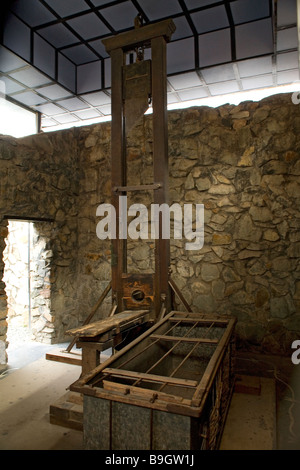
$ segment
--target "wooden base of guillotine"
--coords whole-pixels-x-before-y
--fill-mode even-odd
[[[51,424],[57,425],[81,431],[83,430],[83,396],[79,393],[69,391],[64,395],[52,405],[50,405],[50,409],[49,414]]]
[[[143,329],[148,320],[148,311],[125,311],[110,317],[68,331],[68,333],[76,338],[76,345],[79,352],[74,352],[66,350],[55,350],[46,354],[46,359],[48,360],[80,366],[81,375],[85,375],[110,357],[109,348],[113,351],[123,341],[133,328],[139,329]],[[50,406],[50,423],[78,430],[83,430],[83,399],[80,393],[68,391],[56,402]]]

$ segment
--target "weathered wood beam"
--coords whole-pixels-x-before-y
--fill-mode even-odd
[[[136,28],[130,31],[122,33],[112,37],[105,39],[102,41],[108,53],[115,49],[122,48],[125,50],[130,50],[151,41],[154,37],[163,37],[167,41],[169,41],[176,28],[172,19],[167,19],[156,23],[144,26],[140,28]]]

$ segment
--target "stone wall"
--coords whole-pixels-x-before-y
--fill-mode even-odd
[[[300,141],[299,137],[300,121],[299,107],[292,104],[289,95],[268,98],[259,103],[248,102],[237,106],[223,106],[218,109],[193,109],[178,113],[174,112],[170,117],[171,199],[175,201],[202,202],[205,206],[205,244],[201,252],[194,254],[184,253],[181,246],[177,246],[172,253],[174,276],[194,309],[200,309],[208,313],[217,312],[235,316],[238,320],[237,329],[239,345],[244,348],[249,346],[272,353],[290,354],[292,340],[300,336],[299,288],[300,284],[300,231]],[[184,167],[180,162],[184,157]]]
[[[78,128],[78,152],[80,160],[79,200],[78,225],[78,256],[77,273],[80,280],[77,293],[80,300],[77,311],[80,324],[87,317],[103,291],[111,279],[110,250],[110,241],[106,240],[102,241],[96,237],[96,210],[99,204],[110,201],[111,184],[110,179],[111,170],[110,165],[110,123],[102,123],[104,124]],[[109,294],[94,319],[107,316],[111,305],[111,297]]]
[[[50,134],[41,134],[20,139],[4,136],[0,136],[0,279],[3,279],[4,266],[2,253],[5,248],[5,242],[8,232],[8,219],[20,218],[42,221],[34,223],[36,228],[42,237],[48,240],[46,248],[52,257],[51,261],[50,294],[49,306],[50,312],[45,318],[43,328],[45,334],[42,340],[53,343],[63,340],[65,328],[69,326],[69,311],[73,316],[76,303],[76,264],[78,199],[78,164],[77,143],[74,130]],[[6,332],[7,300],[4,281],[0,282],[0,363],[5,363]]]
[[[290,355],[292,340],[300,338],[300,231],[300,138],[300,107],[293,104],[290,95],[279,95],[257,102],[245,102],[238,106],[226,105],[215,109],[204,107],[169,112],[169,197],[170,203],[203,203],[205,207],[205,244],[200,251],[184,251],[185,240],[171,240],[171,258],[172,276],[194,310],[235,316],[238,320],[237,327],[238,346],[276,354]],[[98,241],[94,233],[98,219],[95,215],[98,204],[110,201],[110,124],[80,129],[79,150],[82,167],[87,167],[80,184],[82,221],[79,225],[79,252],[78,276],[83,280],[79,289],[80,303],[89,309],[110,278],[110,259],[109,242]],[[128,137],[128,184],[152,183],[152,117],[147,115]],[[145,270],[153,267],[153,243],[129,245],[129,269]],[[150,194],[136,195],[136,202],[150,203]],[[103,315],[107,314],[107,307],[103,306]]]
[[[300,337],[300,231],[300,188],[299,184],[300,170],[300,107],[293,104],[290,95],[278,95],[258,102],[246,102],[236,106],[226,105],[216,109],[204,107],[169,112],[169,149],[170,203],[203,203],[205,207],[205,244],[199,252],[184,250],[185,240],[171,240],[172,276],[194,310],[237,316],[238,347],[251,348],[271,353],[290,354],[291,342]],[[103,202],[110,202],[110,123],[96,125],[21,139],[2,138],[0,156],[1,199],[0,208],[0,251],[6,234],[5,215],[36,216],[52,220],[51,248],[53,255],[51,270],[51,310],[54,332],[52,342],[61,340],[66,329],[81,323],[88,314],[110,279],[110,242],[96,237],[96,208]],[[130,182],[152,183],[152,124],[151,115],[145,117],[128,138],[128,173]],[[146,269],[153,253],[153,244],[150,240],[146,245],[139,244],[130,250],[129,264],[134,269]],[[0,343],[5,340],[5,314],[6,304],[4,286],[0,284]],[[99,312],[99,317],[106,316],[110,303],[109,297]],[[150,194],[144,199],[150,203]]]

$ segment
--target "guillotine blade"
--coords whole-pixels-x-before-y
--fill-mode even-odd
[[[123,93],[124,105],[125,127],[127,133],[132,128],[144,114],[148,110],[152,92],[151,87],[151,60],[146,60],[123,66]]]

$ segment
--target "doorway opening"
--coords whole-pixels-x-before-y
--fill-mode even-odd
[[[51,223],[17,220],[8,220],[8,235],[5,241],[6,247],[3,254],[4,264],[4,279],[7,298],[7,338],[8,346],[7,350],[8,359],[11,352],[30,342],[35,342],[51,344],[51,339],[54,334],[53,320],[51,315],[50,292],[50,276],[52,253],[50,246],[50,239]]]

